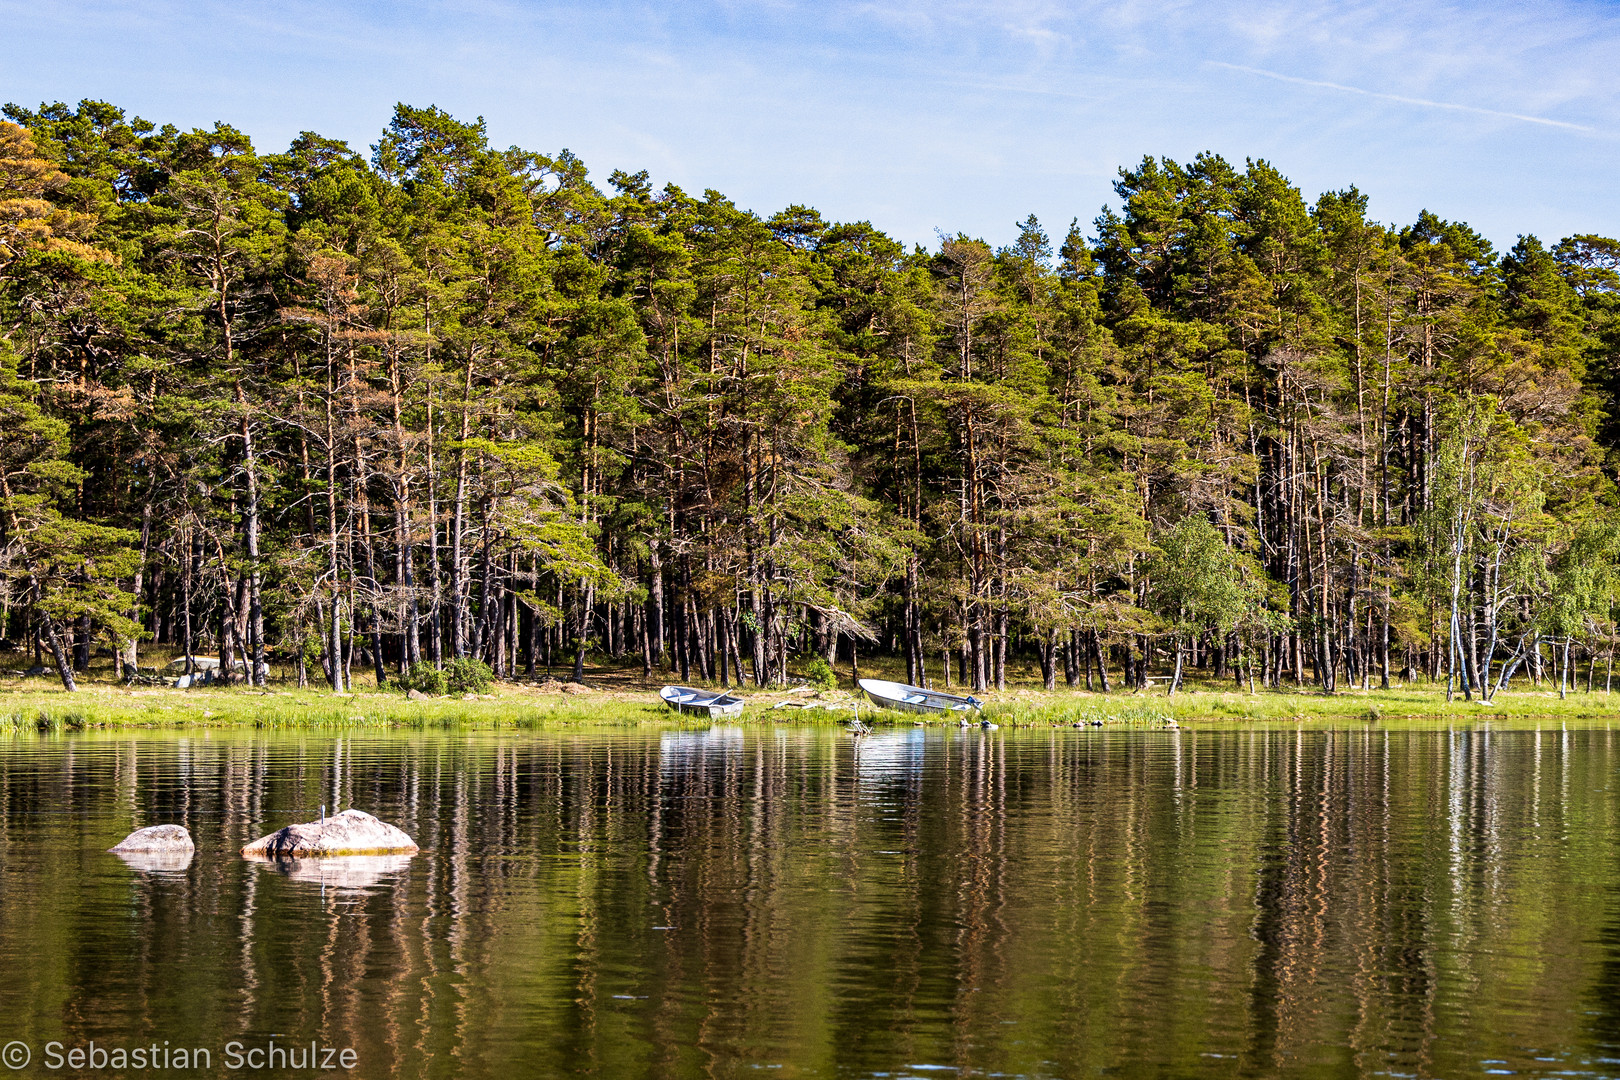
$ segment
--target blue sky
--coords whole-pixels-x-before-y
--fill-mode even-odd
[[[713,187],[762,214],[803,202],[838,220],[867,219],[905,241],[933,244],[937,229],[1009,243],[1018,220],[1033,211],[1059,237],[1074,216],[1086,226],[1108,200],[1115,171],[1151,153],[1186,160],[1201,150],[1271,160],[1310,196],[1354,183],[1370,195],[1374,218],[1406,223],[1422,208],[1473,224],[1502,248],[1527,231],[1551,241],[1576,231],[1620,235],[1620,3],[1255,2],[1251,3],[1031,2],[729,0],[660,4],[469,0],[453,3],[336,3],[191,0],[0,0],[0,99],[23,103],[101,97],[155,121],[205,127],[220,118],[247,131],[262,150],[278,150],[305,128],[369,147],[398,101],[438,105],[461,117],[486,116],[494,143],[579,154],[601,183],[613,168],[642,169],[695,193]]]

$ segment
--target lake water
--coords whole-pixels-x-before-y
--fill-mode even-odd
[[[962,731],[903,727],[858,740],[829,729],[638,730],[604,733],[78,735],[0,740],[0,1037],[29,1051],[25,1075],[62,1075],[71,1047],[109,1049],[208,1050],[212,1076],[253,1050],[351,1050],[357,1077],[595,1077],[1620,1076],[1620,734],[1608,726],[1532,728]],[[269,865],[240,859],[239,846],[286,823],[316,817],[321,804],[367,810],[410,831],[424,849],[414,857]],[[199,849],[183,869],[132,866],[104,851],[135,826],[184,823]]]

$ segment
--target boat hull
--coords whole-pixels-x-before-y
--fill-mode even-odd
[[[734,717],[741,714],[745,704],[743,700],[728,693],[719,693],[686,687],[666,686],[659,694],[669,708],[686,715],[700,716],[716,719]]]
[[[977,711],[980,706],[976,699],[947,694],[918,687],[879,680],[861,679],[859,683],[860,688],[875,705],[904,712],[928,715]]]

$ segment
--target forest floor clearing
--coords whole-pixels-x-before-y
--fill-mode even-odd
[[[291,679],[274,678],[266,689],[224,685],[192,688],[124,687],[93,667],[74,694],[63,691],[53,678],[0,670],[0,732],[144,728],[378,729],[483,728],[565,728],[708,725],[670,712],[656,696],[659,686],[679,680],[670,672],[644,679],[639,666],[587,665],[584,686],[551,678],[541,682],[499,681],[485,694],[409,699],[397,689],[377,689],[369,678],[353,693],[338,695],[321,688],[297,689]],[[1458,694],[1447,703],[1443,685],[1340,691],[1328,696],[1312,689],[1238,691],[1228,682],[1190,681],[1172,698],[1161,682],[1143,691],[1116,689],[1107,693],[1062,688],[1048,693],[1032,677],[984,694],[984,717],[1004,727],[1135,726],[1234,724],[1353,726],[1380,724],[1620,720],[1620,694],[1576,689],[1561,700],[1555,688],[1518,686],[1485,705]],[[736,691],[749,702],[738,725],[836,725],[857,714],[872,724],[958,723],[955,716],[930,719],[877,709],[858,695],[848,674],[840,671],[837,689],[818,689],[805,685]],[[901,675],[881,662],[863,667],[862,676]]]

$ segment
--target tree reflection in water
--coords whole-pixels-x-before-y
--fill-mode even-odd
[[[1620,1055],[1620,801],[1612,787],[1620,757],[1609,727],[1498,730],[1473,729],[965,731],[903,727],[856,739],[832,730],[734,728],[590,734],[84,736],[10,741],[0,749],[0,1013],[13,1021],[7,1037],[82,1043],[168,1039],[199,1046],[274,1034],[357,1048],[360,1076],[725,1076],[776,1065],[799,1076],[869,1076],[924,1065],[1032,1076],[1073,1076],[1105,1069],[1197,1075],[1410,1072],[1461,1076],[1499,1065],[1524,1074],[1613,1072],[1601,1059]],[[414,835],[420,855],[254,864],[234,853],[273,822],[306,818],[322,804],[365,808]],[[199,847],[188,866],[137,866],[102,852],[133,826],[183,823]]]

